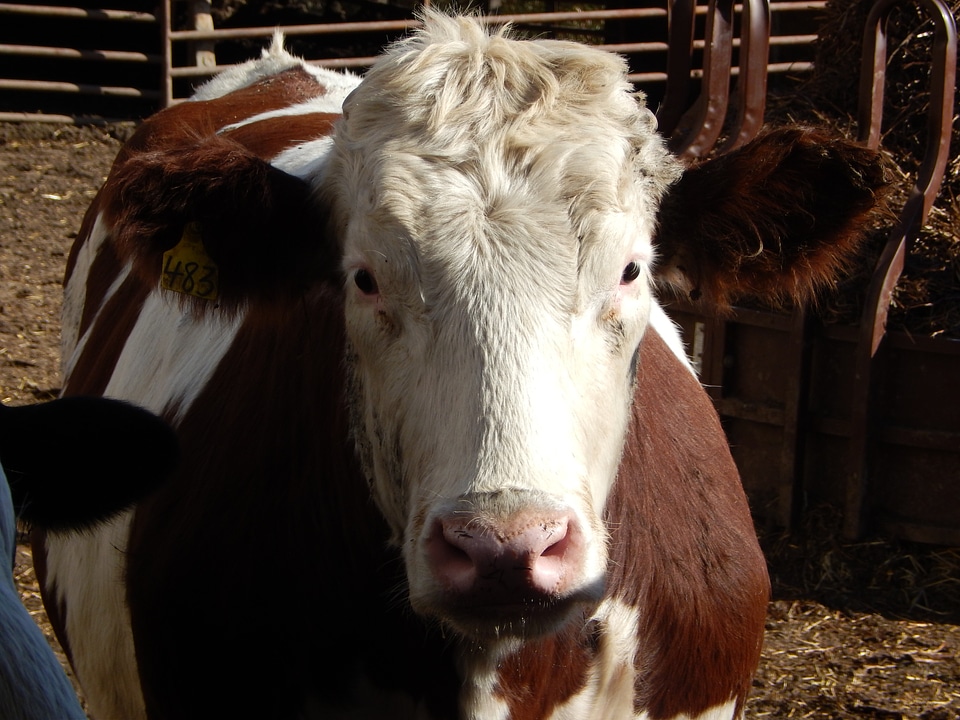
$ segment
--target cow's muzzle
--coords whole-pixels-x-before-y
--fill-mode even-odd
[[[567,618],[575,605],[599,599],[597,584],[587,577],[588,538],[574,512],[561,504],[543,502],[539,495],[516,491],[506,503],[501,493],[464,496],[448,510],[435,515],[425,537],[427,564],[439,591],[433,599],[440,615],[458,629],[472,635],[535,635],[550,631]]]

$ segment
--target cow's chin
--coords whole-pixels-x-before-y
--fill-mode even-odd
[[[475,597],[467,598],[447,597],[431,603],[414,603],[414,608],[418,613],[438,619],[445,627],[466,639],[485,643],[495,640],[517,639],[522,640],[539,638],[559,632],[566,624],[591,616],[603,597],[603,582],[599,581],[563,597],[518,597],[509,602],[487,602]]]

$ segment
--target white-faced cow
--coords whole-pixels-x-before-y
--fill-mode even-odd
[[[17,517],[27,523],[57,531],[87,529],[121,511],[154,490],[175,465],[177,444],[174,433],[155,416],[124,403],[100,398],[67,398],[31,406],[11,407],[0,405],[0,506],[0,556],[6,564],[14,561]],[[0,717],[4,720],[85,720],[86,716],[67,677],[36,623],[22,604],[8,566],[0,575]]]
[[[653,116],[628,84],[621,58],[574,43],[516,41],[475,21],[429,14],[422,30],[388,49],[363,80],[312,68],[274,47],[261,59],[230,70],[186,101],[147,120],[123,150],[89,212],[69,260],[64,327],[65,392],[125,397],[155,411],[177,428],[183,460],[172,482],[110,526],[81,536],[46,538],[45,595],[96,718],[411,718],[491,720],[736,717],[743,707],[761,646],[769,582],[742,489],[715,412],[683,356],[680,339],[654,294],[659,279],[722,305],[741,292],[798,299],[832,277],[854,245],[883,178],[876,154],[806,129],[771,132],[747,148],[683,173],[658,136]]]

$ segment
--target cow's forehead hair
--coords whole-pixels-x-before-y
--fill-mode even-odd
[[[515,41],[503,30],[491,34],[475,20],[428,13],[424,29],[391,47],[344,104],[344,119],[337,131],[333,176],[348,178],[341,186],[341,207],[385,210],[415,235],[424,223],[437,228],[432,212],[443,212],[434,200],[464,207],[450,196],[459,193],[491,218],[523,197],[527,207],[540,206],[547,212],[561,215],[569,225],[566,235],[589,246],[591,238],[609,238],[610,215],[621,217],[622,235],[651,232],[658,200],[680,172],[656,131],[656,121],[627,81],[625,63],[616,55],[574,44],[555,41]],[[423,191],[421,200],[411,196],[411,188]]]

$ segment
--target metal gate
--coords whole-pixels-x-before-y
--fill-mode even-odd
[[[18,3],[0,2],[0,121],[26,120],[81,123],[139,119],[190,94],[193,87],[226,65],[254,56],[286,18],[278,16],[259,26],[236,27],[238,21],[217,22],[210,0],[117,0],[107,10],[86,0],[64,3],[29,1]],[[603,46],[630,58],[633,80],[650,95],[654,108],[662,101],[668,106],[661,115],[672,124],[695,100],[701,82],[712,81],[714,89],[746,69],[741,42],[768,34],[769,55],[763,47],[751,49],[755,76],[762,65],[773,78],[800,77],[811,68],[817,15],[826,0],[780,0],[740,3],[709,0],[617,0],[585,7],[561,0],[531,0],[520,4],[487,0],[485,19],[491,23],[512,22],[520,32],[544,37],[566,37]],[[325,6],[282,27],[295,52],[321,66],[364,70],[382,46],[416,24],[413,3],[354,0],[352,13],[334,14]],[[752,19],[741,32],[741,19],[752,13]]]

